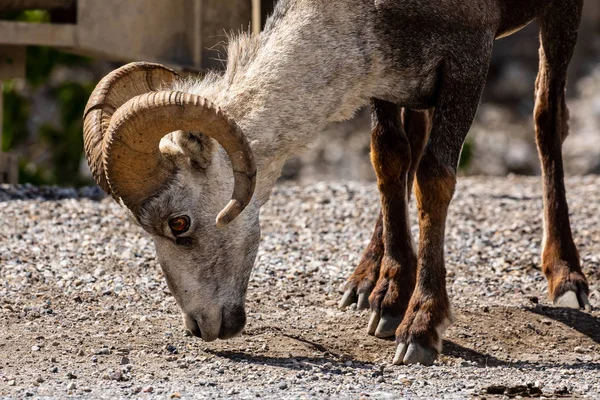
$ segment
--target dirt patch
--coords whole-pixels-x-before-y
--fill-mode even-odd
[[[600,314],[549,307],[545,293],[545,283],[537,265],[540,239],[538,220],[540,208],[536,180],[494,181],[467,180],[458,192],[448,229],[448,280],[456,321],[448,330],[442,355],[432,368],[391,366],[395,344],[366,335],[367,313],[354,310],[341,311],[336,308],[341,286],[365,247],[377,209],[375,188],[357,184],[278,188],[263,215],[263,240],[250,286],[247,303],[248,324],[242,336],[231,340],[205,343],[185,333],[176,306],[154,258],[150,238],[126,220],[121,211],[107,199],[100,202],[70,195],[0,201],[4,229],[0,234],[0,397],[42,396],[59,398],[68,395],[109,398],[127,396],[277,398],[322,396],[341,397],[477,397],[542,395],[579,397],[600,395]],[[600,181],[570,183],[576,234],[592,290],[590,300],[598,307],[598,264],[600,228],[592,217],[600,202]],[[502,208],[505,219],[492,218]]]

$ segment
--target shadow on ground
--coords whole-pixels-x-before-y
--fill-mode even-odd
[[[588,337],[597,343],[600,343],[600,319],[586,312],[576,310],[543,306],[534,307],[527,308],[525,309],[531,312],[546,317],[563,324],[575,330]]]

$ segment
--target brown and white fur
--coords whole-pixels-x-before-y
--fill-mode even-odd
[[[544,183],[545,213],[543,268],[549,282],[550,298],[569,307],[589,307],[588,288],[571,234],[563,178],[561,145],[568,133],[565,99],[566,71],[575,45],[583,0],[281,0],[261,35],[236,37],[229,46],[227,68],[224,74],[178,81],[170,89],[201,95],[221,107],[239,125],[250,142],[258,169],[256,192],[250,204],[238,218],[222,230],[214,227],[213,219],[231,194],[232,177],[227,156],[212,139],[200,140],[180,131],[163,138],[160,150],[178,165],[176,179],[165,189],[142,206],[138,221],[154,237],[159,260],[191,332],[208,340],[238,335],[245,323],[244,305],[247,285],[259,243],[259,208],[266,202],[286,160],[300,152],[328,123],[351,118],[358,108],[371,103],[373,117],[371,156],[378,180],[382,209],[372,240],[350,281],[340,306],[344,307],[358,300],[359,306],[373,309],[368,331],[379,337],[395,336],[399,346],[394,363],[432,363],[441,350],[442,334],[453,318],[446,290],[444,259],[444,234],[447,211],[455,189],[457,165],[463,142],[475,115],[486,78],[494,40],[521,28],[537,18],[541,28],[540,72],[537,80],[535,122]],[[183,246],[171,236],[165,223],[171,216],[189,215],[193,225]],[[420,228],[419,247],[415,250],[409,227],[408,206],[413,180]]]

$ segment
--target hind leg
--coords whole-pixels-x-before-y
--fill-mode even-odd
[[[548,281],[550,297],[555,305],[573,308],[591,308],[588,298],[589,291],[587,281],[582,271],[578,254],[571,232],[564,180],[564,173],[562,157],[562,144],[568,134],[568,112],[565,97],[567,70],[577,38],[577,34],[583,5],[581,0],[555,2],[547,8],[540,20],[540,68],[536,84],[536,102],[535,111],[536,139],[543,172],[544,214],[544,238],[542,258],[542,269]]]
[[[383,219],[381,211],[380,211],[371,240],[364,252],[358,265],[346,284],[346,290],[342,298],[339,303],[339,307],[343,309],[357,302],[357,309],[361,310],[369,308],[369,296],[373,289],[379,277],[381,261],[384,253],[383,236]]]
[[[339,304],[339,308],[345,308],[356,302],[358,309],[366,309],[370,307],[369,298],[380,276],[380,268],[384,253],[383,232],[383,216],[380,210],[372,237],[357,267],[348,280],[345,292]],[[431,115],[430,111],[417,111],[405,109],[402,112],[402,121],[410,150],[410,165],[407,178],[407,196],[410,200],[411,192],[415,174],[430,128]],[[390,336],[394,335],[392,331]]]

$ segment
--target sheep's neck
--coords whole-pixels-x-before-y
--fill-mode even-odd
[[[258,38],[243,39],[246,43],[230,46],[230,56],[242,61],[236,64],[230,60],[227,71],[219,81],[221,87],[215,94],[215,102],[228,112],[243,130],[250,142],[257,162],[258,174],[256,197],[262,204],[267,200],[286,160],[298,155],[328,123],[351,118],[356,110],[367,103],[372,94],[374,85],[380,75],[380,64],[376,54],[363,55],[365,34],[346,24],[346,32],[336,32],[334,37],[329,29],[320,29],[319,15],[310,18],[297,18],[298,22],[285,24],[281,22],[278,27],[265,32]],[[246,59],[239,54],[231,54],[232,49],[242,49],[244,45],[254,53]],[[338,49],[334,52],[329,45],[334,40]],[[358,41],[357,35],[364,35]]]

